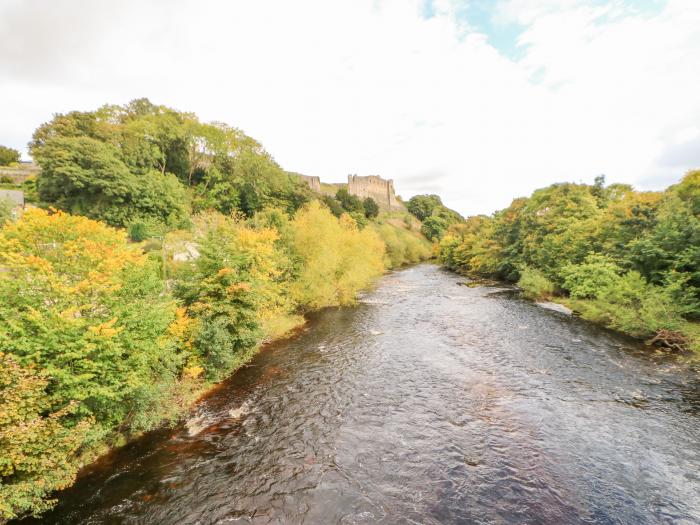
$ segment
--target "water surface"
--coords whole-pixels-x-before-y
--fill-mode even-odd
[[[390,274],[355,308],[329,309],[314,316],[305,331],[294,339],[270,346],[205,400],[185,426],[151,433],[110,455],[85,473],[75,487],[61,494],[61,503],[42,522],[66,524],[204,524],[251,523],[360,524],[364,523],[437,524],[462,523],[605,524],[700,523],[700,383],[695,373],[676,359],[652,353],[647,348],[585,322],[525,301],[506,289],[458,286],[459,277],[428,264]]]

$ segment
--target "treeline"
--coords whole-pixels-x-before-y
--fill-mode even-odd
[[[28,209],[18,221],[8,220],[0,231],[0,400],[0,521],[28,513],[38,514],[51,506],[51,492],[71,485],[79,468],[128,437],[177,419],[208,386],[226,376],[251,357],[261,342],[281,335],[300,324],[306,311],[352,303],[357,293],[387,269],[431,257],[430,243],[419,234],[420,224],[407,213],[375,213],[370,204],[348,214],[341,194],[337,200],[343,210],[340,214],[281,169],[259,144],[227,125],[201,125],[195,117],[138,100],[124,107],[108,106],[95,112],[62,114],[38,129],[30,146],[42,170],[35,183],[42,207]]]
[[[128,227],[141,222],[157,233],[165,229],[188,227],[189,214],[211,209],[227,214],[238,211],[249,217],[271,205],[293,212],[313,198],[308,187],[284,171],[258,142],[237,129],[221,123],[204,124],[195,115],[152,104],[147,99],[138,99],[124,106],[107,105],[93,112],[71,112],[57,117],[37,129],[30,144],[30,153],[42,170],[36,184],[39,200],[69,212],[104,221],[110,225]]]
[[[662,192],[639,192],[624,184],[605,185],[604,177],[597,178],[594,185],[563,183],[535,191],[531,197],[515,199],[509,207],[490,216],[472,216],[463,224],[452,226],[440,242],[439,257],[446,266],[466,275],[492,277],[516,282],[532,298],[558,298],[586,318],[624,332],[671,348],[700,350],[700,332],[697,321],[700,317],[700,171],[691,171],[677,184]]]

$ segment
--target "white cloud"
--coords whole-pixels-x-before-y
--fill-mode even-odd
[[[358,0],[345,2],[243,2],[178,0],[141,2],[5,0],[0,6],[0,115],[0,143],[23,147],[35,127],[56,112],[95,107],[146,96],[157,102],[198,113],[204,120],[223,120],[258,138],[286,169],[341,181],[347,173],[378,173],[394,180],[402,195],[437,190],[448,204],[466,214],[488,212],[507,205],[511,198],[558,180],[591,180],[597,174],[655,189],[678,178],[694,157],[678,147],[698,142],[692,132],[700,118],[700,98],[695,94],[700,83],[700,2],[672,0],[657,13],[635,12],[619,2],[597,7],[578,1],[503,1],[494,12],[494,22],[521,24],[521,55],[517,62],[499,53],[470,21],[461,20],[453,2],[441,2],[428,20],[422,16],[422,2]]]

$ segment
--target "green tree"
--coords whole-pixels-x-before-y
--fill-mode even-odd
[[[365,214],[365,209],[363,203],[357,196],[349,194],[346,188],[340,188],[336,193],[336,199],[344,210],[350,213],[355,212]]]
[[[321,200],[328,208],[333,214],[338,219],[345,211],[339,202],[333,197],[329,195],[323,195]]]
[[[446,220],[437,216],[430,216],[425,219],[422,224],[421,231],[425,237],[432,241],[437,241],[443,236],[449,226]]]
[[[638,337],[655,336],[654,340],[675,348],[700,347],[690,334],[696,331],[689,322],[700,318],[700,171],[690,171],[680,183],[662,192],[637,192],[625,184],[605,185],[604,177],[598,177],[593,185],[564,183],[537,190],[528,198],[517,199],[507,208],[482,221],[471,218],[464,224],[453,225],[439,243],[440,259],[448,267],[464,273],[518,280],[524,290],[535,298],[562,293],[586,317]]]
[[[13,163],[18,163],[21,157],[20,152],[12,148],[0,145],[0,166],[5,166],[9,165]]]
[[[379,207],[372,197],[368,197],[363,200],[363,204],[365,217],[369,219],[376,218],[379,214]]]
[[[12,212],[14,208],[13,202],[7,199],[0,198],[0,226],[1,228],[4,224],[12,219]]]
[[[136,217],[152,217],[174,225],[181,224],[186,218],[186,198],[184,190],[171,175],[164,175],[154,170],[141,176],[131,173],[120,157],[118,149],[110,144],[89,137],[79,136],[75,137],[59,137],[48,139],[39,147],[34,150],[35,157],[42,168],[42,172],[37,182],[38,195],[41,200],[64,210],[102,220],[116,226],[124,226]]]
[[[199,244],[200,255],[192,267],[188,268],[180,275],[174,293],[184,302],[192,316],[198,319],[199,329],[195,339],[195,346],[208,377],[215,380],[225,376],[236,366],[257,343],[262,334],[259,313],[261,307],[260,298],[255,292],[262,283],[256,276],[256,254],[247,247],[241,235],[245,228],[220,217],[217,223],[207,231]]]
[[[150,262],[137,247],[127,245],[125,233],[81,217],[32,209],[26,211],[21,220],[6,225],[0,233],[0,265],[7,270],[0,275],[0,347],[15,357],[22,366],[34,365],[46,372],[51,381],[50,399],[52,409],[59,410],[74,402],[76,416],[95,416],[98,431],[105,434],[120,426],[126,429],[148,427],[154,423],[147,414],[168,389],[165,385],[175,380],[182,358],[173,347],[173,341],[165,335],[175,316],[175,305],[170,298],[161,295],[163,288],[156,264]],[[157,414],[156,422],[162,421],[162,414]]]
[[[3,372],[0,376],[0,484],[0,522],[28,513],[36,515],[52,506],[54,502],[46,499],[46,495],[73,484],[79,465],[76,459],[79,450],[87,441],[91,423],[91,419],[72,420],[75,404],[69,404],[59,410],[53,410],[46,391],[50,378],[32,367],[21,367],[11,355],[0,352],[0,368]]]
[[[407,206],[408,211],[421,221],[423,221],[432,215],[435,209],[443,206],[442,202],[439,196],[435,195],[418,195],[409,199]]]

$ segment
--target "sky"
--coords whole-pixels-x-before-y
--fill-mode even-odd
[[[204,121],[220,121],[238,127],[261,142],[283,168],[332,182],[345,180],[348,174],[377,174],[394,180],[397,192],[405,198],[422,193],[438,193],[447,205],[467,216],[506,208],[511,200],[557,181],[589,182],[602,173],[609,182],[627,182],[642,190],[659,190],[678,181],[687,170],[700,167],[700,0],[353,0],[349,1],[119,0],[0,0],[0,143],[25,151],[34,128],[61,112],[95,109],[106,103],[122,104],[140,97],[184,111],[193,111]]]

